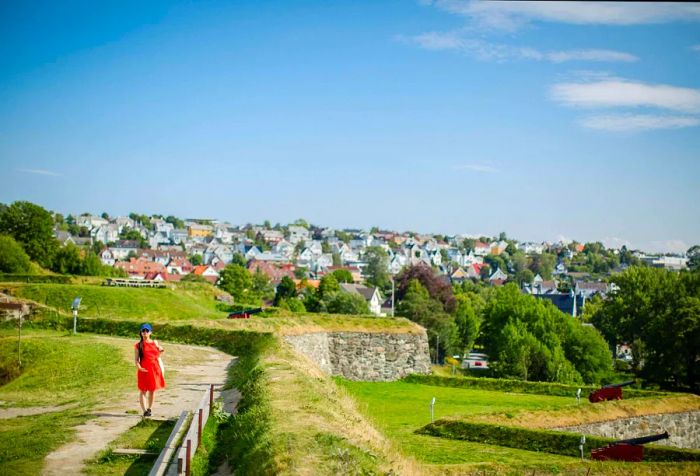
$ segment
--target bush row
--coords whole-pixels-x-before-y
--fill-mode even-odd
[[[0,273],[0,282],[10,282],[33,283],[45,283],[66,284],[70,284],[72,281],[72,277],[64,275],[37,275],[15,274]]]
[[[465,440],[532,451],[543,452],[575,457],[580,456],[579,448],[581,435],[576,433],[561,432],[549,430],[538,430],[489,424],[447,420],[439,420],[416,431],[416,433],[451,439]],[[676,448],[645,445],[644,456],[645,461],[663,462],[684,461],[700,461],[700,451],[678,449]],[[616,440],[593,436],[586,436],[585,450],[589,455],[591,449],[603,447]]]
[[[211,346],[238,357],[238,362],[230,369],[227,387],[236,387],[241,393],[241,399],[238,404],[236,414],[219,427],[217,446],[221,448],[232,467],[235,461],[236,474],[245,475],[260,475],[275,474],[275,460],[271,443],[269,414],[270,416],[269,400],[265,386],[266,373],[260,362],[261,356],[273,348],[276,341],[272,334],[248,331],[231,331],[198,327],[189,325],[153,324],[154,335],[161,339],[193,345]],[[137,338],[141,322],[103,319],[84,318],[79,320],[78,331]],[[31,322],[31,326],[64,330],[72,329],[72,318],[53,314]]]
[[[574,385],[546,382],[531,382],[518,380],[477,377],[467,377],[459,378],[430,375],[411,375],[402,379],[409,383],[421,384],[435,386],[475,389],[519,393],[538,394],[544,395],[574,397],[578,389],[581,388],[581,399],[587,399],[588,393],[600,387],[587,385]],[[624,387],[623,392],[624,398],[634,398],[666,395],[661,392],[647,391]]]

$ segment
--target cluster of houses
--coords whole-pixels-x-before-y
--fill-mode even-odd
[[[89,230],[89,237],[79,238],[57,231],[59,240],[80,245],[97,242],[107,243],[98,255],[103,264],[123,269],[131,278],[158,281],[177,281],[192,273],[215,284],[218,280],[220,271],[239,253],[244,259],[250,272],[264,272],[275,286],[286,276],[296,280],[301,268],[312,285],[324,275],[338,269],[347,269],[351,274],[355,283],[345,290],[363,295],[375,314],[383,314],[381,296],[377,290],[362,286],[365,253],[369,247],[381,247],[388,254],[388,272],[394,276],[407,266],[423,263],[436,269],[450,282],[459,282],[469,279],[486,279],[493,285],[499,286],[508,280],[508,274],[502,269],[489,270],[488,276],[482,276],[485,256],[502,254],[510,244],[504,240],[476,241],[468,253],[461,245],[467,236],[440,237],[383,231],[343,230],[341,235],[331,228],[310,228],[294,225],[283,227],[246,226],[239,227],[213,220],[192,220],[184,222],[184,228],[177,228],[162,218],[152,218],[149,229],[129,217],[104,218],[88,215],[76,217],[76,224]],[[543,281],[538,275],[532,285],[524,285],[523,292],[551,300],[563,310],[577,315],[593,293],[609,292],[605,283],[587,283],[580,279],[570,293],[558,293],[556,281]],[[516,247],[526,254],[539,254],[552,249],[566,249],[566,244],[518,243]],[[120,235],[127,229],[137,231],[149,247],[143,249],[138,241],[119,240]],[[554,272],[555,276],[568,274],[563,264],[559,263]],[[566,251],[572,254],[583,249],[582,244],[580,249]],[[190,260],[196,256],[196,266]],[[673,261],[672,266],[683,266]]]

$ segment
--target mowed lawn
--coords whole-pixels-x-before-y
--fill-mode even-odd
[[[81,297],[80,316],[95,317],[117,319],[130,319],[158,321],[166,320],[225,319],[228,313],[218,310],[215,298],[216,290],[212,286],[195,283],[179,283],[175,289],[165,288],[137,288],[105,287],[97,285],[31,284],[13,285],[13,294],[24,299],[29,299],[69,314],[72,301],[76,297]]]
[[[581,464],[579,459],[543,453],[538,453],[497,446],[418,435],[413,432],[430,422],[430,404],[432,397],[436,398],[434,409],[435,419],[447,417],[460,417],[498,412],[512,414],[522,411],[557,409],[575,405],[574,398],[538,395],[514,394],[490,391],[449,388],[399,382],[356,382],[337,379],[338,384],[346,388],[358,402],[360,409],[396,444],[404,454],[412,456],[422,463],[439,466],[443,469],[459,470],[454,465],[478,466],[483,464],[514,468],[540,468],[556,472],[561,468]]]

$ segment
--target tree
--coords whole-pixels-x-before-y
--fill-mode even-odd
[[[470,296],[466,294],[460,294],[456,296],[457,304],[454,315],[456,324],[459,334],[460,345],[461,349],[460,354],[466,354],[471,351],[475,342],[479,336],[481,323],[482,319],[476,312],[473,301],[477,297],[474,295]]]
[[[293,271],[296,278],[301,280],[302,279],[308,278],[308,270],[307,268],[302,266],[298,266]]]
[[[278,306],[282,300],[289,300],[297,297],[296,285],[293,280],[289,276],[284,276],[276,288],[276,292],[274,300],[274,305]]]
[[[174,228],[178,229],[182,229],[186,227],[185,226],[184,221],[174,216],[170,215],[165,218],[165,222],[172,224]]]
[[[337,280],[333,274],[329,274],[322,277],[319,284],[317,292],[320,299],[328,298],[332,294],[339,292],[340,288],[339,284]]]
[[[443,310],[449,313],[454,311],[456,304],[452,288],[443,278],[439,276],[428,266],[424,264],[419,264],[405,268],[398,276],[397,281],[396,292],[398,299],[403,299],[412,280],[417,280],[427,291],[430,297],[442,304]]]
[[[7,273],[26,273],[30,271],[31,265],[29,257],[24,250],[11,236],[5,235],[0,235],[0,272]]]
[[[78,275],[82,274],[82,259],[80,249],[73,244],[71,243],[61,248],[55,253],[51,268],[55,272],[62,274],[69,274]]]
[[[322,241],[321,246],[322,253],[327,254],[332,252],[332,250],[330,244],[326,241]]]
[[[616,291],[610,294],[596,314],[591,317],[591,321],[602,333],[613,349],[620,343],[633,344],[634,369],[638,375],[664,387],[685,387],[695,391],[698,387],[698,377],[700,373],[700,275],[697,271],[678,273],[650,267],[630,267],[624,272],[613,276],[612,281],[617,287]]]
[[[363,296],[353,293],[340,291],[334,293],[329,297],[327,305],[327,310],[329,313],[358,315],[363,314],[369,314],[369,308],[367,303]]]
[[[236,301],[241,301],[245,302],[246,298],[250,298],[249,293],[252,286],[252,278],[247,269],[239,265],[229,264],[220,273],[220,278],[218,286],[233,296]]]
[[[367,264],[364,269],[364,272],[366,276],[366,282],[368,285],[378,287],[383,290],[391,287],[391,278],[388,269],[389,260],[387,252],[381,247],[372,246],[367,248],[364,254],[364,259]]]
[[[430,350],[435,360],[439,360],[440,355],[452,354],[456,351],[461,351],[460,336],[458,328],[453,317],[445,312],[441,302],[432,298],[427,290],[418,279],[410,279],[402,299],[396,309],[397,315],[405,317],[421,325],[426,328],[430,345]]]
[[[515,284],[507,284],[497,290],[484,308],[481,339],[493,362],[492,367],[496,375],[542,381],[577,382],[584,380],[589,383],[597,382],[605,376],[611,367],[610,353],[605,342],[597,332],[583,328],[582,324],[556,309],[552,304],[521,293]]]
[[[259,269],[258,267],[252,275],[251,294],[258,299],[264,300],[268,300],[275,296],[275,290],[272,285],[269,277]]]
[[[101,215],[101,219],[102,218],[106,220],[109,220],[110,218],[109,214],[107,212],[103,212]]]
[[[195,255],[191,255],[188,259],[193,266],[197,266],[201,265],[203,260],[202,255],[194,254]],[[235,262],[231,263],[234,264],[238,264]],[[236,256],[235,254],[234,257]]]
[[[305,305],[300,299],[296,298],[281,298],[277,305],[279,308],[288,310],[293,312],[302,313],[306,311]]]
[[[234,253],[232,257],[232,260],[230,264],[235,264],[240,266],[245,267],[247,266],[247,262],[243,254],[239,253]]]
[[[534,274],[538,274],[546,280],[552,279],[552,273],[554,269],[556,258],[555,256],[549,253],[543,253],[541,254],[536,254],[531,257],[529,268]]]
[[[21,245],[30,258],[46,268],[50,267],[54,254],[58,247],[58,242],[54,236],[52,215],[42,207],[26,201],[18,201],[8,206],[0,216],[0,234],[5,234],[13,237],[15,241]]]
[[[352,283],[354,282],[352,274],[349,270],[345,269],[337,269],[332,272],[332,274],[336,279],[338,283]]]
[[[688,260],[687,265],[689,269],[694,271],[700,269],[700,245],[695,245],[688,249],[686,255]]]
[[[140,248],[147,248],[147,242],[143,236],[138,230],[129,228],[124,228],[120,234],[119,233],[119,238],[122,240],[138,241]]]

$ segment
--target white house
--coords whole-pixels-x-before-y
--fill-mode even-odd
[[[368,305],[371,313],[377,316],[382,316],[384,315],[381,310],[382,300],[381,295],[378,288],[374,287],[368,287],[360,284],[340,283],[341,290],[353,294],[358,294],[364,298]]]

